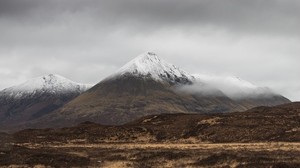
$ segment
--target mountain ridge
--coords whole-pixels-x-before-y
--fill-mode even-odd
[[[113,74],[106,78],[84,93],[75,98],[53,113],[31,123],[33,127],[45,122],[53,126],[58,126],[75,125],[81,122],[87,121],[91,121],[107,125],[121,125],[141,117],[149,115],[167,113],[221,113],[239,111],[243,111],[256,106],[265,105],[274,105],[291,102],[283,97],[278,97],[267,99],[243,99],[238,102],[229,97],[220,90],[213,87],[209,89],[215,94],[208,94],[200,92],[188,92],[185,90],[178,90],[182,87],[192,87],[196,84],[200,84],[202,89],[207,84],[199,82],[191,75],[172,64],[168,63],[161,59],[156,54],[149,52],[140,55],[125,65]]]
[[[68,79],[56,74],[50,74],[48,75],[42,76],[30,79],[25,82],[21,83],[22,84],[11,86],[13,87],[6,88],[1,91],[1,95],[6,95],[12,97],[19,98],[17,97],[22,97],[22,94],[33,94],[40,91],[42,92],[46,92],[56,94],[62,92],[76,91],[77,92],[83,92],[90,88],[91,86],[86,84],[82,84],[74,82]]]

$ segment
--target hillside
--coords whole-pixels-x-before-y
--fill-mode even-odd
[[[300,103],[291,103],[273,107],[259,107],[243,112],[220,114],[165,114],[148,116],[127,124],[119,126],[106,126],[88,122],[83,123],[75,127],[56,129],[32,130],[26,130],[19,132],[14,135],[16,139],[21,142],[28,142],[32,141],[39,142],[51,142],[55,141],[64,143],[78,139],[84,142],[92,143],[115,142],[141,142],[145,143],[166,142],[191,142],[195,143],[204,142],[217,143],[250,142],[300,142],[300,130],[299,126],[300,116]],[[43,137],[37,139],[36,137]]]

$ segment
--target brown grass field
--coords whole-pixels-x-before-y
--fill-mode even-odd
[[[300,103],[292,103],[275,107],[259,107],[245,112],[209,115],[199,114],[169,114],[148,116],[127,124],[118,126],[107,126],[89,122],[83,123],[73,127],[23,130],[12,134],[0,133],[0,167],[113,167],[159,168],[163,167],[178,168],[187,167],[228,168],[233,167],[244,168],[300,168]]]
[[[110,167],[114,168],[123,167],[300,167],[300,143],[273,142],[273,143],[204,143],[189,144],[181,143],[117,143],[87,144],[81,144],[71,143],[65,144],[59,143],[37,144],[30,143],[16,144],[12,144],[0,153],[1,167]]]

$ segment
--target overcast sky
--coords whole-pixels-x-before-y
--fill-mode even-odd
[[[116,70],[121,66],[141,53],[152,50],[162,58],[174,64],[191,73],[205,73],[221,75],[234,75],[260,86],[267,86],[279,93],[295,101],[300,99],[300,0],[294,0],[156,0],[53,0],[49,1],[33,0],[0,0],[0,89],[22,82],[30,78],[51,73],[59,74],[77,82],[86,83],[96,83]]]

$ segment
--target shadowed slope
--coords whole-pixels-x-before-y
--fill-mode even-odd
[[[58,142],[65,143],[79,139],[89,143],[118,142],[124,142],[128,143],[137,142],[149,143],[154,142],[172,142],[177,143],[188,142],[192,143],[207,142],[221,143],[238,142],[300,142],[300,130],[299,126],[300,116],[300,102],[292,103],[274,107],[259,107],[243,112],[220,114],[166,114],[147,116],[127,124],[120,126],[105,126],[88,122],[83,123],[75,127],[58,129],[34,130],[25,130],[14,134],[17,141],[24,142],[33,141],[40,142]],[[39,139],[35,137],[44,137]]]
[[[199,95],[195,95],[181,94],[174,92],[170,84],[158,82],[150,78],[143,78],[130,76],[126,76],[104,80],[86,92],[70,102],[58,111],[47,117],[53,119],[53,124],[57,123],[56,120],[65,120],[64,124],[69,123],[69,124],[82,122],[83,121],[92,121],[104,124],[123,124],[127,122],[132,121],[143,116],[165,113],[200,113],[226,111],[234,109],[238,107],[233,101],[225,96],[208,97]]]
[[[18,125],[25,124],[30,121],[41,117],[48,114],[61,107],[68,102],[89,88],[89,86],[82,84],[76,83],[65,78],[61,76],[57,75],[50,74],[48,75],[31,79],[24,83],[0,91],[0,130],[12,129],[10,128],[15,126],[18,130],[22,128],[17,126]]]

